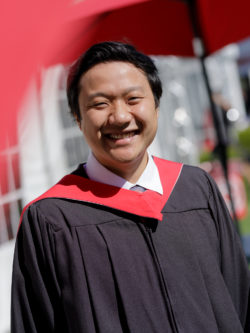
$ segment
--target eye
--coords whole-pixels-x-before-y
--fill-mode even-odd
[[[128,104],[133,105],[139,103],[142,98],[141,96],[132,96],[128,98]]]
[[[101,102],[97,102],[92,104],[92,108],[101,109],[103,109],[107,107],[108,105],[108,103],[103,101]]]

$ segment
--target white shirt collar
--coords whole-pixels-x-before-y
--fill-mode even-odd
[[[159,174],[158,169],[151,155],[148,155],[148,162],[146,167],[138,181],[134,184],[119,176],[109,170],[100,163],[95,157],[91,151],[90,153],[87,162],[85,165],[85,170],[89,178],[92,180],[114,186],[125,189],[130,189],[135,185],[139,185],[147,189],[163,194],[163,190]]]

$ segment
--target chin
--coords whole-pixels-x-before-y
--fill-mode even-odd
[[[116,156],[111,159],[115,162],[113,163],[121,163],[125,164],[133,162],[136,158],[133,156],[129,157],[131,156]]]
[[[127,164],[140,160],[142,160],[145,154],[145,152],[143,153],[137,153],[133,151],[134,152],[125,152],[118,154],[112,154],[111,159],[115,162]]]

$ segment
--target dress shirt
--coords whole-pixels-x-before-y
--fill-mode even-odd
[[[84,166],[87,174],[90,179],[96,181],[103,183],[121,188],[130,190],[132,186],[138,185],[147,189],[163,194],[163,190],[159,174],[158,169],[156,165],[153,160],[152,156],[148,154],[148,162],[146,167],[142,174],[138,180],[135,184],[132,183],[112,172],[102,165],[95,157],[91,151],[90,153],[87,162]]]

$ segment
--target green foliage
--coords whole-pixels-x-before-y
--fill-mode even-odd
[[[244,220],[241,220],[239,226],[240,226],[241,234],[244,235],[250,235],[250,185],[246,179],[247,178],[244,178],[244,182],[246,191],[248,206],[248,211],[247,216],[242,219]]]
[[[233,144],[228,147],[227,151],[228,159],[237,159],[239,158],[245,160],[245,159],[249,160],[250,158],[250,127],[248,127],[242,131],[238,131],[237,135],[238,139],[238,142]],[[216,157],[213,152],[206,151],[202,151],[200,154],[200,163],[211,161],[215,161]]]
[[[228,147],[227,152],[228,159],[237,159],[242,157],[242,155],[238,147],[237,147],[233,145],[232,145]]]
[[[243,154],[249,156],[250,154],[250,127],[247,127],[247,128],[243,130],[238,132],[238,137],[239,145],[243,152]]]
[[[200,159],[200,163],[212,161],[215,159],[214,156],[215,155],[211,152],[207,151],[202,151],[200,154],[199,161]]]
[[[199,157],[200,163],[206,162],[210,162],[216,160],[218,157],[211,151],[202,151]],[[238,148],[232,145],[227,148],[227,153],[228,159],[237,159],[241,157],[241,154]]]

